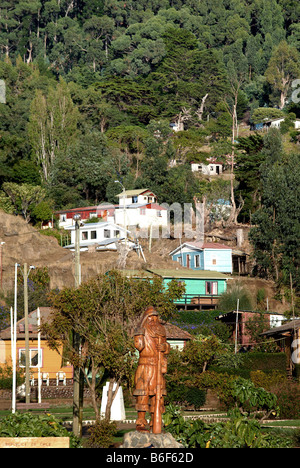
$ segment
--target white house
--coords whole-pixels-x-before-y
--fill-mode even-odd
[[[285,117],[281,117],[283,118],[271,120],[270,123],[270,127],[273,128],[280,128],[281,124],[285,121]],[[300,119],[296,119],[294,123],[295,129],[295,130],[299,130],[300,126]]]
[[[156,227],[160,226],[167,227],[168,223],[168,210],[158,204],[156,195],[151,191],[147,189],[139,189],[133,190],[125,191],[117,195],[119,198],[119,207],[116,207],[115,214],[115,223],[124,227],[147,229],[151,227]]]
[[[119,207],[124,206],[124,200],[126,206],[136,204],[144,204],[155,203],[157,202],[157,198],[153,192],[147,189],[136,189],[134,190],[130,190],[122,192],[117,195],[118,198],[119,196]]]
[[[272,128],[280,128],[282,122],[284,122],[285,118],[278,118],[280,119],[275,119],[271,121],[270,126]],[[300,120],[298,119],[296,119],[294,123],[294,128],[297,129],[295,130],[300,129]]]
[[[196,162],[191,162],[191,168],[192,172],[198,172],[208,176],[217,175],[221,174],[223,171],[223,165],[220,163],[215,162],[217,161],[212,160],[212,162],[208,162],[208,164]]]
[[[170,125],[171,129],[175,132],[184,131],[184,126],[183,122],[178,122],[174,123],[170,123]]]
[[[80,224],[80,250],[86,251],[92,248],[96,250],[118,250],[116,245],[119,241],[123,243],[128,242],[129,246],[133,247],[136,244],[128,239],[130,232],[113,223],[105,222],[100,222],[96,223]],[[71,243],[65,247],[66,249],[75,250],[75,226],[70,226],[65,228],[67,230],[71,232]]]
[[[121,207],[115,211],[115,223],[124,226],[124,215],[125,217],[125,226],[130,228],[130,229],[134,227],[143,229],[153,227],[159,227],[157,226],[167,227],[168,223],[168,210],[156,203],[151,203],[147,204],[133,204],[125,206],[125,213],[123,207]]]

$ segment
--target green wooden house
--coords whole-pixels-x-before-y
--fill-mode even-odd
[[[185,295],[176,303],[180,306],[187,308],[195,306],[200,309],[215,309],[219,298],[227,289],[227,282],[230,278],[230,275],[226,275],[215,271],[196,270],[186,269],[148,269],[146,270],[125,270],[124,273],[129,276],[139,278],[150,278],[156,275],[161,277],[166,285],[174,279],[185,284]]]

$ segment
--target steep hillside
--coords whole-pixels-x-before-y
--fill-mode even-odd
[[[74,254],[60,247],[56,239],[48,236],[41,235],[36,229],[29,225],[20,217],[7,214],[1,211],[0,214],[0,242],[4,242],[2,259],[3,261],[3,289],[6,290],[13,287],[14,275],[14,267],[15,263],[33,265],[37,267],[48,267],[51,280],[51,287],[60,289],[64,287],[74,286]],[[118,266],[119,254],[112,252],[100,252],[102,253],[83,252],[81,256],[82,280],[84,281],[97,274]],[[160,267],[174,266],[174,263],[169,259],[168,254],[173,247],[177,245],[176,241],[170,241],[170,248],[165,246],[162,251],[155,249],[157,251],[151,255],[149,251],[145,251],[145,258],[147,262],[147,266],[157,266],[158,261]],[[145,264],[144,260],[138,256],[135,252],[130,252],[128,256],[127,263],[127,268],[142,268]]]
[[[4,293],[9,289],[13,288],[15,263],[33,265],[37,267],[48,267],[51,280],[51,288],[73,287],[74,283],[74,254],[60,247],[56,239],[51,237],[41,235],[36,229],[29,225],[20,217],[10,215],[0,212],[0,242],[5,242],[3,249],[3,285]],[[126,267],[131,269],[152,268],[169,268],[186,269],[171,260],[168,254],[179,245],[179,239],[154,239],[150,250],[148,240],[144,239],[141,243],[146,262],[134,252],[130,252],[127,258]],[[86,281],[95,275],[106,271],[110,268],[117,268],[119,263],[119,254],[112,252],[83,252],[81,257],[82,281]],[[240,277],[234,277],[229,285],[239,282],[247,287],[255,299],[258,290],[264,288],[269,301],[270,310],[281,312],[286,311],[287,305],[274,300],[275,290],[273,282],[255,278]],[[209,233],[208,240],[221,242],[236,247],[236,229],[224,231],[217,229]],[[242,246],[246,251],[250,252],[250,247],[247,238],[248,227],[243,227],[244,239]]]

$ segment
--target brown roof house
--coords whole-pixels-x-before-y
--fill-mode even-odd
[[[170,344],[171,348],[176,349],[182,350],[187,342],[194,338],[186,331],[168,322],[167,322],[163,324],[165,328],[166,332],[167,342]]]

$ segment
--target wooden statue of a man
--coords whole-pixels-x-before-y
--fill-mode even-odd
[[[148,432],[147,427],[147,422],[145,417],[148,410],[151,415],[151,420],[150,425],[152,432],[158,434],[162,432],[162,415],[164,411],[164,397],[166,394],[165,375],[167,371],[167,355],[169,354],[170,346],[166,340],[166,332],[164,327],[160,321],[158,312],[152,307],[148,307],[143,314],[140,326],[136,331],[134,337],[134,343],[136,348],[139,352],[139,359],[138,366],[135,377],[135,389],[133,393],[137,400],[136,407],[138,414],[138,418],[136,422],[136,430],[143,432]]]

